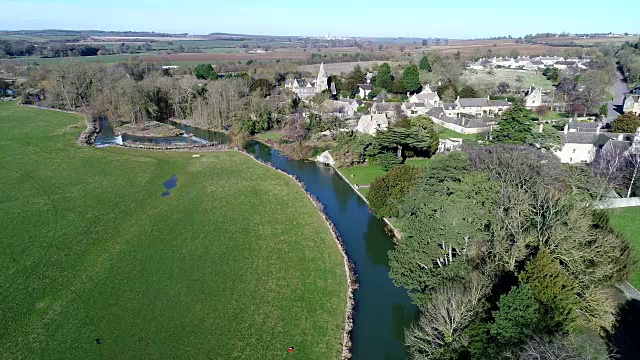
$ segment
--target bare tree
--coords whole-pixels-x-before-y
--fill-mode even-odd
[[[490,289],[484,278],[474,277],[467,285],[446,285],[434,291],[428,304],[423,310],[417,323],[408,329],[405,334],[406,341],[409,346],[412,359],[441,359],[446,354],[451,354],[466,345],[468,340],[463,334],[463,330],[467,327],[477,314],[484,309],[482,301]]]
[[[597,199],[601,199],[604,195],[614,188],[622,185],[623,181],[625,162],[624,154],[619,149],[611,147],[607,147],[598,152],[591,166],[594,176],[599,180],[602,187],[599,189]]]
[[[627,193],[626,198],[630,198],[633,187],[638,177],[638,173],[640,169],[640,150],[634,147],[629,150],[627,157],[627,162],[630,168],[629,181]]]

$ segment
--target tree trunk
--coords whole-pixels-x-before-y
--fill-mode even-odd
[[[637,176],[639,165],[640,167],[640,159],[637,158],[633,159],[634,164],[634,168],[633,173],[629,186],[628,190],[627,195],[626,197],[629,198],[632,190],[632,188]],[[631,155],[634,156],[636,155]]]

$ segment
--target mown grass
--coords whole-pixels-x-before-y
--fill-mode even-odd
[[[277,142],[283,138],[284,134],[285,133],[278,131],[267,131],[269,132],[260,133],[256,135],[257,138],[261,140],[271,140]]]
[[[344,318],[346,282],[341,254],[317,210],[294,181],[238,152],[206,153],[195,159],[191,153],[138,151],[119,148],[96,149],[74,145],[75,138],[82,128],[80,116],[19,107],[12,103],[0,103],[0,261],[0,353],[2,358],[55,359],[197,359],[338,359]],[[163,182],[173,174],[177,175],[177,186],[168,197],[161,197]],[[290,345],[296,348],[291,355],[285,351]]]
[[[439,138],[442,139],[458,138],[463,139],[469,139],[473,140],[477,139],[478,135],[476,134],[463,134],[446,128],[442,128],[439,132]]]
[[[638,255],[640,256],[640,207],[630,207],[628,208],[622,208],[611,210],[610,215],[610,223],[612,227],[624,235],[628,240]],[[639,267],[632,276],[630,282],[636,289],[640,289],[640,269]]]
[[[338,171],[348,180],[351,185],[360,185],[371,184],[374,179],[387,173],[380,166],[367,163],[364,164],[342,168],[338,168]],[[413,159],[407,159],[404,164],[420,167],[427,167],[431,159],[421,159],[415,158]],[[368,188],[361,188],[357,190],[365,197],[369,190]]]

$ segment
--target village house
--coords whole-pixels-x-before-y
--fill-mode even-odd
[[[487,116],[492,117],[501,115],[504,111],[510,107],[510,104],[505,100],[490,100],[490,98],[460,98],[458,97],[455,103],[458,113],[472,115],[478,117],[483,117]]]
[[[358,108],[364,104],[362,100],[360,99],[341,99],[337,101],[344,103],[345,104],[346,104],[348,110],[350,111],[357,112]]]
[[[366,99],[371,91],[372,89],[372,85],[368,84],[360,84],[359,83],[358,88],[356,95],[360,97],[362,99]]]
[[[524,102],[525,100],[525,106],[529,109],[534,109],[542,105],[543,105],[542,98],[542,93],[541,89],[537,88],[533,85],[529,87],[529,88],[525,93]]]
[[[554,153],[562,163],[577,164],[584,164],[593,162],[599,151],[615,150],[624,153],[633,146],[637,146],[640,139],[640,130],[635,134],[625,134],[607,133],[601,131],[602,125],[598,122],[569,122],[565,127],[561,135],[562,143],[562,148]]]
[[[384,114],[389,120],[393,122],[397,120],[399,116],[401,116],[403,112],[401,104],[396,102],[375,102],[371,108],[371,114]]]
[[[355,131],[365,134],[375,135],[377,131],[385,130],[389,127],[389,122],[385,114],[372,114],[370,115],[362,115],[355,129]]]
[[[427,111],[426,115],[430,117],[435,124],[462,134],[476,134],[490,131],[490,126],[482,120],[472,116],[467,116],[453,117],[447,116],[442,107],[435,107]]]
[[[633,92],[625,95],[624,101],[623,104],[623,112],[627,113],[628,112],[633,113],[637,115],[640,115],[640,91],[638,91],[638,94],[634,94]]]
[[[403,112],[406,116],[411,117],[421,115],[425,115],[427,111],[433,107],[434,106],[428,107],[423,103],[417,103],[405,102],[401,104],[401,108]]]
[[[440,106],[440,98],[437,93],[430,90],[429,86],[426,86],[422,93],[412,95],[409,99],[409,103],[418,104],[423,104],[427,106],[434,107]]]
[[[534,60],[542,61],[541,62],[546,66],[552,66],[556,63],[560,61],[564,61],[565,59],[562,57],[539,57]]]

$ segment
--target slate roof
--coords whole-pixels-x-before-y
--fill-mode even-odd
[[[544,63],[540,60],[533,60],[532,63],[534,65],[544,65]]]
[[[454,103],[443,103],[443,108],[447,110],[453,110],[457,109],[457,105]]]
[[[460,107],[485,107],[490,106],[489,104],[489,100],[486,98],[459,98],[457,102],[460,104]]]
[[[575,129],[579,132],[597,132],[597,129],[602,125],[598,122],[578,122],[572,121],[568,123],[568,128],[571,130]]]
[[[560,61],[556,62],[556,65],[575,66],[576,64],[576,62],[572,61]]]
[[[436,107],[427,111],[427,115],[433,118],[449,123],[467,128],[483,128],[487,127],[487,124],[481,120],[475,117],[468,117],[464,118],[464,126],[462,118],[453,118],[446,116],[442,107]]]
[[[577,144],[595,144],[597,139],[600,137],[600,134],[588,132],[570,132],[561,134],[562,142],[566,144],[566,143]]]
[[[490,107],[491,106],[510,106],[509,102],[505,100],[489,100]]]
[[[372,86],[369,84],[359,84],[361,85],[357,85],[362,89],[368,91],[372,89]]]

